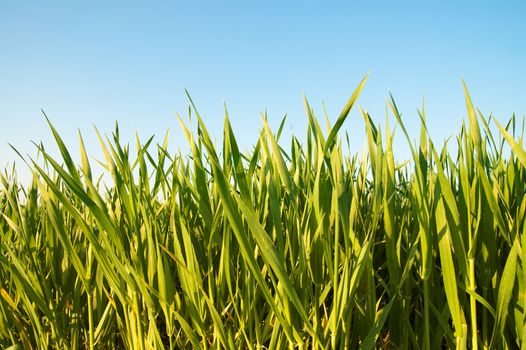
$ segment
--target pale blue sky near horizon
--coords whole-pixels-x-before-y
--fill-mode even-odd
[[[78,150],[77,128],[81,130],[90,155],[98,159],[100,153],[93,127],[110,134],[117,120],[123,137],[132,143],[135,129],[144,140],[154,133],[160,143],[167,129],[171,129],[171,145],[176,149],[186,144],[174,114],[186,115],[188,104],[184,89],[188,89],[210,131],[220,141],[223,122],[223,103],[227,104],[231,121],[240,144],[247,149],[256,142],[262,124],[259,113],[267,110],[271,127],[277,128],[283,115],[287,114],[286,130],[303,137],[307,127],[302,95],[307,97],[323,122],[322,100],[326,106],[331,122],[335,120],[346,101],[364,75],[370,71],[369,79],[350,118],[345,123],[354,150],[362,151],[364,130],[357,106],[369,110],[374,120],[385,126],[385,102],[392,92],[412,136],[418,139],[419,123],[417,112],[424,97],[430,133],[437,144],[459,131],[465,110],[461,79],[466,81],[475,104],[486,115],[493,112],[499,120],[506,121],[514,111],[521,117],[526,111],[526,2],[457,2],[406,2],[374,1],[367,2],[271,1],[264,2],[230,1],[161,2],[117,1],[68,2],[64,1],[24,2],[2,0],[0,6],[0,169],[19,161],[8,145],[12,144],[24,154],[36,155],[34,141],[53,149],[53,140],[40,109],[45,111],[74,153]],[[396,138],[403,143],[401,132]]]

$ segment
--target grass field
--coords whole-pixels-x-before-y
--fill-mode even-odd
[[[393,99],[388,102],[391,122],[382,129],[362,110],[367,139],[363,154],[350,154],[342,125],[365,83],[364,78],[333,125],[323,129],[306,101],[308,134],[302,144],[298,139],[280,140],[283,122],[278,130],[271,130],[263,117],[261,134],[250,153],[241,153],[228,119],[225,115],[223,144],[215,147],[192,101],[189,112],[197,126],[196,133],[179,118],[190,147],[190,154],[169,154],[167,139],[156,145],[152,138],[143,143],[137,139],[135,150],[121,143],[117,127],[110,138],[99,137],[105,156],[105,183],[95,178],[80,136],[81,164],[77,165],[50,122],[62,159],[55,159],[39,146],[40,162],[27,161],[34,173],[31,186],[18,186],[15,174],[5,170],[0,177],[0,347],[15,349],[116,349],[190,348],[237,349],[368,349],[377,348],[410,349],[513,349],[526,348],[526,249],[526,154],[523,144],[523,128],[513,116],[505,125],[476,111],[466,90],[467,119],[449,143],[456,153],[436,147],[427,134],[424,110],[419,141],[408,135]],[[407,139],[413,159],[398,163],[392,144],[395,128],[397,138]]]

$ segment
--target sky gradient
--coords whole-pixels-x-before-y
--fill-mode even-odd
[[[271,127],[277,128],[284,114],[288,114],[285,137],[291,133],[304,137],[306,124],[303,100],[305,94],[322,121],[322,100],[333,122],[363,76],[370,71],[369,80],[357,104],[370,112],[374,120],[385,126],[385,101],[392,92],[413,138],[418,138],[418,109],[424,97],[431,136],[438,144],[459,130],[465,111],[461,79],[466,81],[475,104],[486,115],[492,113],[505,122],[514,111],[521,117],[526,111],[526,6],[519,2],[403,2],[304,2],[269,1],[265,2],[123,2],[35,2],[1,1],[0,9],[0,169],[18,159],[8,144],[12,144],[24,154],[36,155],[32,141],[41,142],[53,151],[53,140],[40,109],[44,110],[75,154],[78,150],[77,129],[81,130],[90,156],[101,158],[93,124],[103,133],[110,133],[118,120],[123,138],[132,141],[135,129],[143,139],[155,134],[159,143],[169,127],[173,149],[186,145],[174,113],[186,116],[188,103],[183,89],[188,89],[208,127],[219,142],[223,119],[223,103],[227,104],[232,124],[244,149],[254,144],[262,124],[260,112],[267,111]],[[360,151],[363,145],[364,127],[356,108],[343,127],[350,133],[353,150]],[[401,148],[399,158],[408,157]]]

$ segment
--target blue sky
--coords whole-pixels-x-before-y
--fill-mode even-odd
[[[506,120],[514,111],[521,116],[526,112],[526,6],[519,2],[405,2],[383,1],[356,2],[286,1],[126,2],[122,1],[100,2],[24,2],[0,1],[0,169],[17,159],[6,143],[11,143],[25,154],[36,155],[31,141],[42,141],[53,151],[53,142],[40,109],[44,109],[73,151],[78,150],[77,129],[81,130],[91,156],[101,158],[92,125],[109,134],[117,120],[124,138],[133,140],[134,129],[145,139],[155,133],[159,141],[170,126],[172,148],[184,147],[185,142],[175,117],[176,111],[185,116],[188,103],[183,88],[188,89],[210,130],[219,139],[223,121],[223,102],[227,104],[233,126],[241,144],[247,148],[255,143],[261,124],[260,112],[267,110],[271,126],[276,128],[284,114],[288,114],[286,130],[301,136],[305,134],[306,119],[302,100],[304,93],[320,116],[323,100],[333,122],[360,80],[369,71],[371,76],[357,104],[371,113],[375,121],[384,124],[386,99],[393,94],[412,135],[418,137],[417,109],[425,96],[427,117],[433,138],[438,143],[458,131],[465,114],[461,77],[467,82],[474,101],[484,114],[494,113],[500,120]],[[356,109],[343,127],[349,131],[354,150],[361,151],[363,143],[363,124]],[[401,145],[400,158],[407,157]]]

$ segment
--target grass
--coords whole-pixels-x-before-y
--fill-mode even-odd
[[[154,146],[153,137],[143,143],[137,138],[135,152],[120,141],[118,127],[109,139],[98,135],[105,158],[105,174],[111,176],[111,186],[95,178],[80,135],[81,165],[76,165],[56,130],[49,124],[63,159],[52,158],[41,145],[37,147],[43,162],[27,161],[33,173],[32,185],[20,187],[13,171],[0,174],[0,347],[13,349],[208,348],[217,349],[336,348],[461,349],[517,349],[526,347],[525,276],[526,157],[521,130],[514,115],[505,126],[475,110],[466,88],[467,122],[451,142],[458,146],[454,155],[444,146],[438,150],[428,135],[423,109],[420,139],[415,145],[405,128],[393,99],[388,102],[393,128],[386,121],[385,130],[374,124],[370,116],[362,110],[367,138],[363,154],[351,155],[338,135],[367,78],[363,79],[335,123],[324,132],[306,100],[308,134],[304,145],[293,136],[287,152],[281,147],[280,137],[284,123],[273,133],[263,115],[263,127],[252,152],[241,153],[226,113],[222,147],[215,147],[191,99],[189,113],[198,120],[195,134],[179,119],[191,149],[188,155],[168,153],[168,139]],[[408,142],[413,159],[398,164],[392,147],[396,128]],[[493,123],[499,130],[495,137],[489,128]]]

